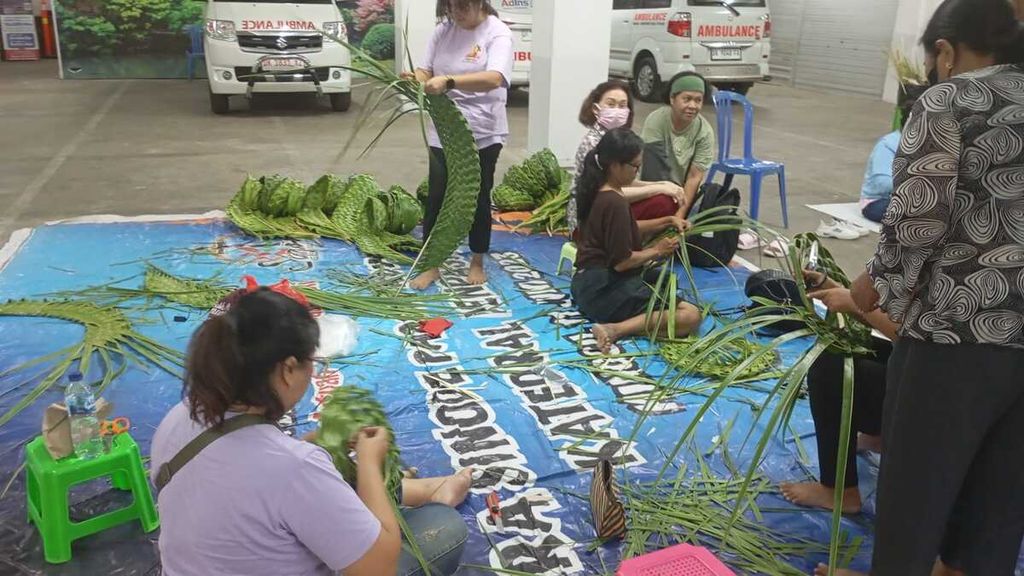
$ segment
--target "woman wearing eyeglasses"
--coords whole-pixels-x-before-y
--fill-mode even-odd
[[[581,176],[586,157],[608,131],[618,128],[632,129],[634,114],[634,103],[628,84],[618,80],[609,80],[597,85],[584,99],[579,116],[580,123],[588,129],[576,151],[573,192],[567,206],[566,217],[569,230],[575,233],[578,227],[578,215],[575,190]],[[629,202],[632,214],[639,220],[650,219],[677,214],[679,204],[684,198],[684,189],[671,181],[645,182],[638,179],[623,188],[624,195]]]
[[[161,423],[153,439],[151,455],[161,517],[159,545],[164,574],[174,576],[223,574],[276,575],[280,574],[369,576],[419,573],[420,563],[402,547],[402,535],[384,483],[382,468],[390,439],[386,428],[363,428],[354,444],[358,467],[356,487],[350,487],[336,470],[328,453],[314,444],[289,437],[273,425],[307,394],[317,361],[312,358],[319,341],[319,327],[306,307],[287,296],[262,287],[235,300],[225,314],[210,317],[193,337],[188,352],[183,402],[174,407]],[[453,508],[465,500],[471,480],[468,470],[446,478],[405,479],[402,486],[403,515],[433,573],[447,575],[456,572],[468,531],[462,518]]]
[[[571,286],[573,298],[583,315],[595,323],[594,334],[601,352],[608,353],[612,345],[621,339],[646,333],[656,334],[662,332],[670,319],[667,313],[655,313],[648,319],[645,313],[653,293],[644,274],[644,265],[669,256],[679,248],[679,239],[664,238],[648,248],[644,247],[646,241],[669,229],[684,232],[690,225],[679,216],[668,216],[651,220],[635,221],[622,188],[634,182],[641,165],[644,142],[629,129],[619,128],[608,132],[586,157],[577,188],[580,225],[576,270]],[[699,326],[702,316],[692,304],[682,301],[674,312],[677,335],[687,335]]]

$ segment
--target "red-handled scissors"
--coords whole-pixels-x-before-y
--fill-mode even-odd
[[[486,502],[489,513],[499,533],[504,533],[501,511],[501,503],[499,494],[497,492],[493,492],[486,496]]]

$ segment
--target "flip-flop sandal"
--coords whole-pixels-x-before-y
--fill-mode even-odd
[[[746,230],[739,235],[738,244],[738,249],[745,250],[756,248],[761,244],[760,238],[753,232],[749,230]]]
[[[784,258],[788,253],[788,245],[785,240],[778,238],[769,243],[763,250],[762,255],[775,258]]]

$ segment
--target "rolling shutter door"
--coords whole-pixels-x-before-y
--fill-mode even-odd
[[[898,0],[776,0],[771,3],[774,24],[773,51],[773,76],[777,65],[780,79],[789,78],[796,86],[848,91],[878,96],[882,94],[887,68],[886,52],[891,44]]]

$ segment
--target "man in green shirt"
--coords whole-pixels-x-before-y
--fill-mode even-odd
[[[698,74],[685,72],[676,76],[671,83],[668,95],[668,105],[655,111],[647,117],[642,130],[642,137],[646,144],[642,179],[654,181],[670,180],[684,187],[685,199],[680,204],[680,216],[685,217],[693,203],[697,193],[715,157],[716,141],[713,126],[700,115],[707,92],[707,82]]]

